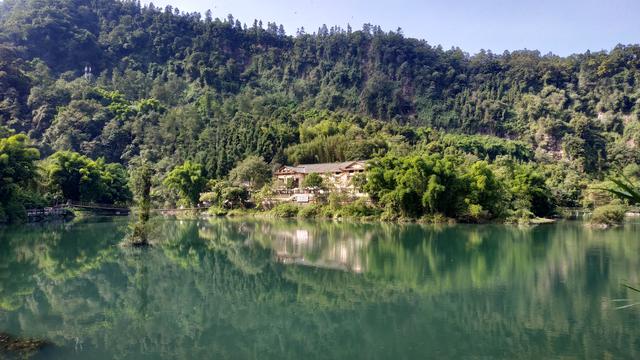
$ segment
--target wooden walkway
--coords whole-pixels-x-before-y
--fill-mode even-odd
[[[30,217],[36,217],[43,216],[41,217],[50,216],[61,216],[65,214],[66,214],[66,208],[58,207],[45,207],[47,208],[35,209],[28,209],[27,212],[27,216]]]
[[[61,205],[62,207],[69,208],[89,209],[92,210],[105,210],[125,212],[129,212],[131,210],[127,207],[122,207],[108,204],[104,204],[85,202],[73,201],[69,201],[65,204]]]
[[[66,203],[58,204],[51,207],[32,209],[28,209],[26,210],[28,218],[51,217],[58,217],[66,215],[70,209],[93,210],[121,214],[128,214],[131,210],[128,208],[106,204],[102,204],[86,202],[68,201]]]
[[[68,202],[49,207],[34,209],[27,209],[27,215],[29,218],[48,217],[53,217],[64,216],[68,210],[74,209],[83,210],[92,210],[120,214],[128,214],[131,210],[130,208],[108,204],[103,204],[87,202],[73,201],[66,201]],[[150,209],[150,211],[160,213],[170,213],[188,211],[196,211],[207,210],[209,207],[204,207],[184,208],[164,208]]]

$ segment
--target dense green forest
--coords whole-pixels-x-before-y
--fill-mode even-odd
[[[537,215],[547,214],[552,207],[590,205],[586,190],[589,184],[621,172],[633,177],[640,173],[640,45],[619,45],[607,52],[590,52],[563,57],[526,50],[495,54],[484,50],[472,56],[457,48],[447,49],[404,36],[400,28],[388,32],[367,23],[359,29],[324,26],[312,32],[301,28],[295,35],[286,34],[282,26],[255,20],[245,24],[229,15],[186,13],[169,6],[163,9],[133,1],[97,0],[6,0],[0,3],[0,170],[3,181],[0,187],[0,219],[5,211],[32,192],[23,189],[45,189],[42,203],[55,198],[78,198],[113,203],[131,201],[126,189],[126,168],[145,160],[154,166],[155,201],[177,202],[181,191],[163,186],[170,171],[188,161],[207,179],[223,179],[242,160],[255,154],[271,165],[375,158],[378,176],[365,185],[376,203],[407,216],[435,212],[451,215],[460,211],[446,208],[452,202],[435,196],[453,185],[461,194],[453,203],[464,204],[464,213],[492,217],[523,209]],[[55,170],[72,163],[84,170],[76,188],[65,186]],[[416,170],[424,177],[414,190],[402,185]],[[16,163],[13,158],[46,159],[40,166]],[[495,192],[478,185],[486,180],[495,177]],[[420,196],[415,205],[406,202]],[[24,147],[21,154],[11,148]]]

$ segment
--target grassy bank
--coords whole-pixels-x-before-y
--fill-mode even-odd
[[[440,214],[431,214],[416,218],[396,215],[370,205],[365,201],[358,200],[352,203],[337,206],[329,204],[308,204],[282,203],[270,209],[261,210],[255,209],[235,209],[231,210],[215,207],[209,209],[202,215],[221,217],[240,217],[244,216],[266,218],[297,219],[342,220],[365,221],[365,222],[378,221],[405,223],[439,224],[464,223],[504,223],[524,225],[536,225],[554,223],[555,219],[524,216],[519,218],[515,217],[488,220],[481,222],[450,218]]]

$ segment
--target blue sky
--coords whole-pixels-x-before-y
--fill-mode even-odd
[[[230,13],[242,22],[250,25],[254,19],[262,19],[266,26],[267,20],[283,24],[288,34],[295,34],[296,29],[303,26],[308,34],[314,32],[323,24],[346,27],[347,22],[355,29],[361,29],[363,23],[379,24],[385,30],[394,30],[401,27],[405,35],[426,40],[433,45],[441,44],[445,48],[456,46],[472,54],[482,49],[489,49],[496,53],[501,53],[505,50],[532,49],[563,55],[587,51],[609,50],[617,44],[640,43],[640,0],[519,0],[429,0],[425,1],[411,0],[380,1],[346,0],[286,0],[278,1],[256,0],[155,0],[153,5],[160,6],[171,5],[183,11],[204,11],[212,9],[214,17],[224,18]]]

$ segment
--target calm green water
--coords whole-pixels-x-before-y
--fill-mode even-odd
[[[116,245],[128,231],[128,219],[96,221],[0,230],[0,330],[20,336],[43,338],[56,344],[36,357],[51,359],[338,359],[495,358],[640,359],[640,305],[617,309],[640,301],[640,295],[620,286],[621,282],[640,284],[640,224],[630,223],[619,229],[597,231],[572,222],[529,228],[492,225],[482,226],[436,226],[242,220],[158,220],[153,231],[161,245],[142,251],[125,250]]]

